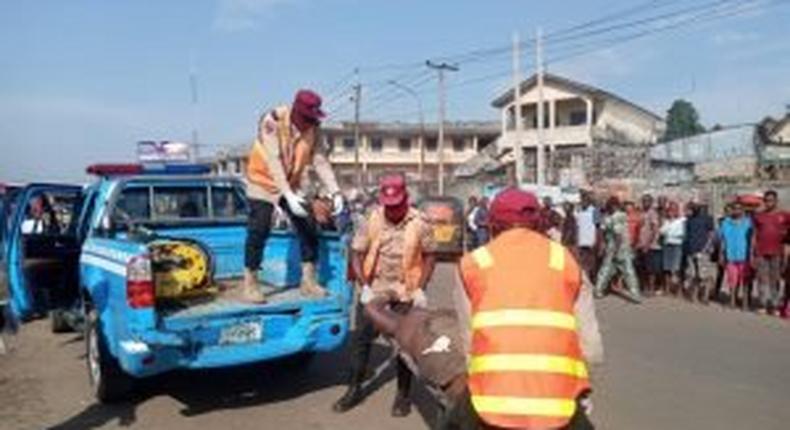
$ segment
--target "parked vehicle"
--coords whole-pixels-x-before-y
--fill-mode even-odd
[[[434,238],[437,245],[437,255],[441,257],[446,257],[453,258],[458,256],[463,253],[464,235],[464,222],[463,203],[458,199],[454,197],[427,197],[420,200],[417,205],[420,210],[424,212],[432,223]]]
[[[78,218],[82,204],[82,187],[74,185],[34,183],[11,191],[3,205],[2,219],[4,227],[2,237],[2,254],[0,258],[0,289],[8,292],[8,304],[11,316],[15,319],[24,321],[50,313],[53,331],[62,331],[68,328],[59,309],[67,308],[76,302],[78,295],[78,262],[80,247],[77,228]]]
[[[125,398],[135,380],[179,368],[189,369],[223,367],[332,350],[343,344],[348,332],[351,289],[346,278],[346,239],[339,234],[323,233],[320,243],[319,278],[330,294],[322,299],[303,298],[296,287],[300,280],[298,241],[290,231],[274,231],[267,242],[261,276],[269,302],[265,304],[244,303],[234,298],[236,287],[241,284],[247,205],[242,183],[236,179],[209,177],[204,166],[183,165],[152,169],[137,165],[99,165],[87,169],[99,179],[85,190],[83,209],[78,217],[76,235],[81,244],[78,263],[74,261],[79,273],[78,303],[84,324],[87,362],[91,386],[97,399],[104,402]]]

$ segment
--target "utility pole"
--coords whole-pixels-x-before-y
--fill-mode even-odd
[[[444,137],[445,107],[446,101],[444,75],[444,71],[459,71],[458,66],[445,63],[436,64],[428,60],[425,64],[432,69],[437,70],[438,74],[438,96],[439,100],[438,137],[438,181],[439,195],[443,197],[444,193]]]
[[[360,114],[361,92],[361,85],[358,78],[358,69],[355,69],[355,74],[357,74],[357,83],[353,86],[354,92],[355,113],[354,128],[354,142],[355,146],[354,155],[354,162],[356,177],[356,183],[365,191],[365,185],[363,181],[360,163]]]
[[[539,187],[545,186],[545,162],[544,119],[544,88],[542,38],[542,29],[538,28],[536,34],[536,45],[537,87],[538,95],[537,118],[537,183]]]
[[[420,193],[426,193],[426,186],[424,174],[425,156],[425,145],[424,141],[425,129],[424,113],[422,101],[419,95],[414,89],[395,80],[389,80],[388,83],[404,91],[413,97],[417,103],[419,114],[419,121],[420,129],[418,138],[418,142],[420,154],[418,168],[418,174],[420,186]]]
[[[198,135],[198,88],[197,75],[194,64],[194,58],[190,58],[190,63],[189,78],[192,113],[192,125],[191,142],[193,163],[199,161],[200,153],[200,145]]]
[[[521,187],[524,177],[524,158],[522,138],[522,133],[523,125],[521,117],[521,93],[520,48],[519,33],[514,31],[513,38],[513,74],[514,98],[515,141],[514,144],[515,164],[516,186]]]

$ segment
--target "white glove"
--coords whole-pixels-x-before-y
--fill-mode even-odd
[[[428,309],[428,302],[427,297],[425,293],[422,289],[418,289],[411,294],[411,298],[413,306],[419,308]]]
[[[332,198],[333,200],[333,216],[337,216],[341,214],[345,207],[345,201],[341,193],[335,193]]]
[[[584,411],[587,416],[591,416],[593,411],[593,403],[590,397],[588,396],[586,397],[585,397],[580,400],[580,404]]]
[[[375,294],[369,285],[368,286],[367,284],[363,286],[360,296],[360,303],[364,305],[368,304],[368,303],[374,299],[375,295]]]
[[[296,194],[291,191],[287,191],[283,195],[290,210],[294,215],[303,218],[307,218],[308,214],[306,208],[306,202],[304,198]]]

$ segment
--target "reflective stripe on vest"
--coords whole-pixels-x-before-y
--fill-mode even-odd
[[[515,371],[536,372],[553,373],[569,375],[579,378],[587,378],[588,374],[586,366],[582,361],[562,356],[545,355],[535,354],[492,354],[472,357],[469,367],[469,374],[492,372],[502,372]]]
[[[471,400],[474,407],[477,412],[483,414],[487,413],[509,415],[529,415],[555,417],[563,417],[570,418],[575,412],[576,408],[576,404],[575,400],[562,399],[558,398],[532,398],[497,396],[472,396]]]
[[[562,312],[542,310],[514,309],[503,309],[494,311],[484,311],[476,313],[472,319],[472,328],[477,329],[490,327],[513,326],[550,327],[571,330],[576,330],[576,319],[574,315]]]

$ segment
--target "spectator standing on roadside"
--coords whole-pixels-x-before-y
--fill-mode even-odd
[[[722,221],[719,234],[722,246],[721,253],[721,264],[725,266],[726,280],[729,291],[729,306],[735,308],[737,294],[742,294],[742,306],[744,310],[748,308],[748,299],[747,282],[750,252],[750,246],[752,231],[752,222],[744,213],[743,204],[736,200],[731,206],[731,214]]]
[[[685,226],[686,218],[680,215],[680,208],[677,202],[672,201],[668,203],[666,211],[666,216],[660,229],[660,233],[662,242],[662,264],[665,282],[664,283],[667,292],[677,296],[680,289],[680,272],[683,255],[683,247],[685,232]]]
[[[562,233],[561,237],[563,245],[567,247],[575,255],[577,255],[576,249],[578,229],[575,214],[575,209],[573,203],[567,201],[563,203],[563,209],[564,215],[561,229]]]
[[[686,222],[686,231],[684,244],[685,268],[683,276],[684,280],[684,287],[689,297],[693,301],[698,299],[705,303],[709,301],[709,287],[715,282],[716,272],[716,267],[711,258],[715,233],[714,219],[708,213],[706,205],[702,204],[689,203],[691,215]],[[688,277],[688,270],[692,272]]]
[[[640,270],[641,279],[646,294],[651,295],[655,293],[660,283],[659,280],[663,272],[662,263],[661,246],[659,240],[660,217],[654,203],[653,197],[649,194],[645,194],[642,198],[642,220],[639,231],[639,238],[637,242],[638,262],[638,266]]]
[[[757,282],[760,300],[759,309],[761,313],[768,312],[772,314],[776,313],[780,307],[781,283],[783,271],[784,255],[784,247],[783,240],[787,234],[790,218],[787,214],[777,208],[778,198],[776,191],[770,190],[764,193],[763,199],[764,209],[754,215],[754,230],[753,255],[757,273]]]
[[[575,217],[577,232],[576,242],[578,259],[582,268],[591,280],[596,279],[597,271],[597,256],[596,249],[598,234],[598,227],[599,213],[593,202],[592,195],[587,191],[583,191],[581,195],[581,206],[575,213]]]
[[[642,220],[642,216],[639,210],[636,206],[634,202],[628,200],[625,204],[625,211],[627,216],[628,230],[632,248],[636,249],[638,242],[640,229]]]
[[[477,209],[475,212],[475,216],[474,220],[476,228],[476,244],[478,247],[487,244],[490,238],[488,222],[489,214],[489,201],[487,197],[483,197],[479,200]]]
[[[467,250],[472,250],[477,247],[476,240],[476,227],[474,221],[474,213],[478,208],[478,198],[474,195],[469,197],[466,208],[464,221],[467,234],[467,240],[466,242]]]

